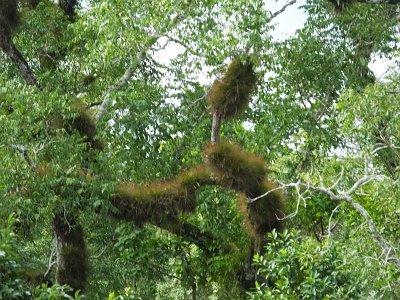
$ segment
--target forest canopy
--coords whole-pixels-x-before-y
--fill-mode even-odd
[[[272,2],[268,0],[162,0],[158,1],[136,0],[0,0],[0,216],[0,299],[400,299],[400,102],[398,57],[399,1],[299,0]],[[306,16],[305,24],[291,36],[277,39],[275,33],[276,21],[292,23],[285,15],[294,7]],[[375,74],[370,66],[378,60],[387,68],[383,74]]]

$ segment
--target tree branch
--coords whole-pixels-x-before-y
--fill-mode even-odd
[[[271,15],[269,19],[269,21],[270,21],[282,13],[290,6],[296,3],[298,1],[296,0],[291,0],[280,9],[272,14]]]
[[[359,203],[355,200],[352,196],[358,189],[370,182],[377,179],[382,178],[382,176],[374,175],[365,175],[355,182],[352,187],[345,191],[340,191],[335,193],[332,189],[321,186],[323,185],[318,186],[308,183],[302,183],[300,182],[284,184],[268,192],[253,199],[249,199],[249,203],[256,201],[274,191],[279,189],[294,188],[297,190],[298,200],[296,211],[285,217],[286,218],[293,217],[297,214],[300,200],[306,200],[299,192],[300,187],[305,188],[307,191],[312,190],[324,193],[332,200],[336,201],[345,202],[349,204],[363,217],[367,224],[372,237],[379,245],[382,249],[384,258],[394,264],[400,271],[400,260],[396,255],[394,247],[385,239],[379,231],[373,219],[367,210]],[[333,213],[337,210],[339,206],[337,206],[332,213],[329,222],[330,224]],[[333,185],[336,186],[337,182]]]
[[[95,120],[97,122],[105,115],[111,102],[111,94],[119,90],[126,85],[133,75],[136,70],[140,65],[143,61],[147,53],[157,41],[161,37],[165,35],[165,33],[174,28],[177,24],[185,18],[179,14],[175,14],[171,19],[168,25],[159,33],[149,38],[142,48],[137,54],[135,58],[131,64],[126,70],[122,77],[114,84],[108,88],[104,94],[102,102],[96,115]]]
[[[12,39],[8,33],[7,35],[7,30],[0,23],[0,47],[11,60],[15,64],[19,70],[19,72],[22,77],[28,85],[32,85],[41,90],[42,88],[38,82],[38,81],[34,75],[27,62],[22,55],[15,45]]]

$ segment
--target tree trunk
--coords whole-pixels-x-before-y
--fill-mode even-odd
[[[53,228],[56,240],[56,259],[57,263],[56,278],[56,282],[61,285],[66,284],[73,288],[74,292],[77,290],[85,291],[87,275],[87,256],[82,227],[78,224],[76,219],[73,215],[69,214],[65,211],[56,214],[53,220]]]

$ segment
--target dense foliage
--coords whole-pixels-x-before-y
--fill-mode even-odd
[[[359,299],[398,299],[400,295],[400,199],[400,126],[399,71],[395,63],[384,76],[377,77],[370,69],[372,60],[380,58],[396,62],[398,33],[395,2],[306,0],[296,6],[307,18],[305,24],[291,37],[277,39],[274,22],[287,13],[293,3],[282,3],[275,12],[270,9],[272,2],[261,0],[159,0],[89,0],[85,1],[7,0],[0,3],[0,247],[0,299],[7,299]]]

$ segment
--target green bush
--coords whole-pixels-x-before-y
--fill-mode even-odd
[[[358,279],[355,275],[347,271],[346,265],[342,259],[339,247],[333,242],[329,240],[319,243],[314,239],[307,237],[302,237],[298,231],[285,231],[281,233],[274,231],[267,235],[269,243],[265,247],[265,254],[254,256],[254,263],[257,269],[258,280],[255,289],[248,293],[250,299],[351,299],[358,298],[360,291]]]

